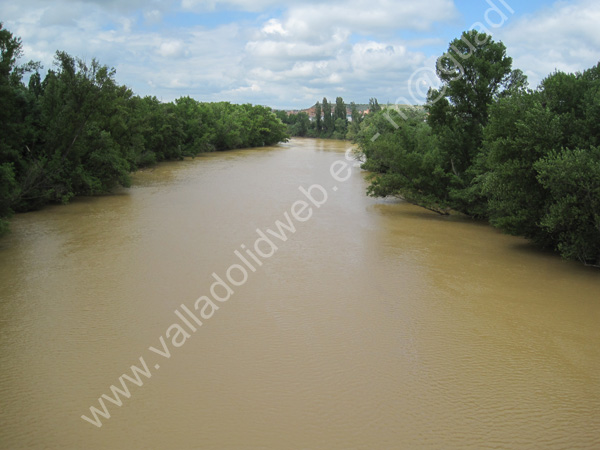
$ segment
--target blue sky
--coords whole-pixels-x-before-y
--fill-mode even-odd
[[[41,61],[46,69],[51,68],[55,50],[62,50],[87,60],[94,58],[117,70],[117,81],[130,87],[139,95],[154,95],[167,102],[186,94],[202,101],[225,101],[259,104],[288,109],[308,107],[325,96],[332,100],[341,95],[346,101],[364,103],[374,96],[381,102],[420,103],[428,87],[435,84],[435,60],[463,30],[483,27],[497,40],[502,40],[514,62],[513,67],[521,69],[528,75],[532,88],[554,70],[573,71],[584,70],[600,61],[600,3],[596,0],[538,1],[517,2],[513,0],[409,0],[280,1],[272,0],[98,0],[0,0],[0,22],[23,40],[26,60]]]

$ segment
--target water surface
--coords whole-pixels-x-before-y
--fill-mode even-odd
[[[364,177],[356,167],[347,181],[338,182],[329,174],[332,163],[344,160],[345,142],[297,139],[276,147],[211,154],[188,161],[162,164],[135,174],[133,188],[105,197],[79,199],[70,204],[14,217],[11,234],[0,241],[0,448],[312,449],[467,448],[600,448],[600,273],[535,250],[520,238],[506,236],[485,225],[455,217],[444,218],[402,202],[366,198]],[[178,318],[173,311],[209,293],[213,272],[224,278],[227,268],[240,261],[233,251],[252,247],[260,230],[270,229],[303,195],[298,188],[316,184],[326,188],[329,199],[292,233],[235,292],[179,349],[170,344],[170,360],[148,351]],[[153,375],[140,387],[131,385],[131,397],[120,407],[107,403],[111,416],[100,429],[81,419],[133,364],[143,355]]]

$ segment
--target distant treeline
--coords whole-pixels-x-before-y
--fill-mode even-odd
[[[31,62],[21,66],[16,63],[22,52],[21,40],[0,25],[0,121],[1,125],[0,148],[0,234],[7,229],[7,219],[12,213],[35,209],[50,202],[67,202],[74,196],[108,193],[115,185],[130,186],[130,171],[164,160],[175,160],[200,153],[274,144],[287,139],[286,127],[268,107],[248,105],[235,105],[227,103],[202,103],[185,96],[172,103],[162,103],[154,97],[136,97],[131,90],[115,83],[115,71],[93,60],[88,64],[63,52],[56,52],[55,70],[49,70],[42,79],[40,64]],[[31,75],[27,86],[22,79],[28,71]]]
[[[581,73],[569,74],[558,71],[550,75],[534,90],[528,89],[526,78],[520,70],[512,70],[512,59],[506,55],[505,45],[484,34],[470,31],[451,42],[448,51],[439,58],[437,68],[442,84],[439,90],[430,90],[425,111],[396,111],[386,108],[365,118],[356,139],[366,159],[364,167],[373,172],[368,193],[373,196],[396,196],[442,214],[457,211],[476,218],[484,219],[507,233],[524,236],[543,247],[556,250],[565,258],[578,260],[586,264],[600,265],[600,64]]]
[[[376,98],[371,98],[368,105],[358,105],[353,102],[346,106],[342,97],[337,97],[335,104],[330,104],[325,96],[321,102],[317,101],[315,105],[309,109],[310,115],[305,111],[289,114],[285,111],[279,110],[275,112],[279,119],[288,126],[288,132],[291,136],[320,138],[345,139],[352,140],[357,134],[360,128],[360,123],[367,114],[379,111],[381,107]]]

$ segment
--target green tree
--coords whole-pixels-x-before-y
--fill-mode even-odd
[[[75,195],[82,194],[90,195],[108,192],[117,184],[129,186],[130,156],[127,148],[123,148],[115,139],[113,126],[121,126],[122,112],[119,105],[127,102],[132,93],[127,90],[119,90],[114,80],[115,71],[93,60],[88,64],[63,52],[57,52],[55,62],[57,72],[49,72],[45,80],[46,87],[41,103],[44,134],[39,159],[42,169],[35,183],[29,187],[29,200],[35,203],[48,200],[66,202]]]
[[[286,126],[268,107],[226,103],[200,103],[188,97],[174,103],[161,103],[155,97],[138,98],[130,89],[115,82],[115,71],[93,59],[88,63],[58,50],[54,69],[48,71],[42,81],[39,63],[16,64],[22,53],[22,42],[0,24],[0,118],[2,125],[2,136],[0,140],[0,234],[7,229],[6,218],[15,212],[38,208],[49,202],[67,202],[76,195],[91,195],[109,192],[116,185],[129,186],[130,172],[141,166],[168,159],[180,159],[185,155],[194,155],[202,151],[220,150],[273,144],[287,139]],[[22,82],[25,72],[33,72],[27,85]],[[306,127],[307,117],[302,117],[302,125]]]
[[[155,97],[144,97],[143,99],[133,98],[133,110],[131,117],[137,118],[137,122],[128,124],[131,130],[138,129],[141,133],[141,143],[137,140],[129,145],[136,149],[135,167],[147,165],[166,160],[175,160],[182,159],[184,155],[196,155],[203,147],[193,140],[186,140],[184,127],[191,124],[185,122],[182,117],[185,113],[185,107],[179,104],[167,103],[162,103]]]
[[[355,103],[351,102],[350,106],[351,114],[351,121],[348,125],[348,131],[346,137],[351,140],[354,140],[359,132],[360,128],[360,125],[362,117]]]
[[[342,97],[337,97],[334,112],[334,116],[335,120],[340,119],[344,120],[342,121],[347,121],[347,109]]]
[[[358,110],[357,106],[356,106],[355,102],[351,102],[351,118],[352,122],[358,126],[360,124],[362,117]]]
[[[302,111],[295,115],[295,121],[294,125],[290,129],[292,135],[302,137],[306,137],[310,127],[310,120],[308,114]]]
[[[512,83],[523,83],[522,72],[512,73],[512,59],[506,55],[506,49],[503,43],[494,41],[486,34],[472,30],[463,33],[461,37],[452,41],[446,53],[437,60],[437,74],[442,83],[441,90],[431,89],[428,94],[428,102],[426,106],[429,113],[428,122],[440,139],[441,150],[444,155],[442,167],[450,177],[449,193],[453,201],[453,208],[473,216],[486,216],[486,199],[480,195],[477,190],[471,189],[471,183],[478,173],[473,166],[476,156],[480,151],[483,138],[483,130],[488,121],[490,105],[506,90],[518,91],[520,87]]]
[[[537,161],[534,165],[541,187],[549,192],[550,200],[540,223],[541,228],[554,238],[556,248],[564,258],[577,260],[600,267],[600,147],[592,147],[587,149],[564,150],[560,152],[554,151]]]
[[[8,223],[6,219],[12,214],[12,205],[13,199],[18,191],[18,186],[15,177],[15,173],[12,164],[8,163],[2,163],[0,166],[0,236],[4,234],[8,231]]]
[[[524,236],[533,240],[542,245],[549,245],[546,233],[540,232],[538,224],[544,212],[548,193],[540,187],[533,165],[539,159],[555,148],[560,136],[557,118],[549,109],[545,108],[540,95],[535,93],[521,93],[502,99],[491,108],[490,119],[484,134],[483,150],[477,163],[479,175],[475,180],[475,185],[480,187],[483,195],[487,198],[489,219],[493,225],[511,234]]]
[[[442,82],[441,90],[430,90],[426,107],[427,113],[427,123],[436,139],[436,147],[429,144],[429,151],[419,153],[411,152],[411,158],[427,158],[420,167],[428,167],[436,180],[430,187],[435,190],[429,191],[427,184],[420,184],[418,196],[415,190],[404,196],[412,198],[416,202],[420,197],[428,208],[443,211],[451,209],[477,217],[487,217],[487,201],[481,184],[474,182],[481,173],[482,166],[478,164],[484,128],[488,121],[489,107],[505,92],[519,93],[521,87],[515,85],[523,82],[522,72],[511,72],[512,60],[506,56],[505,45],[493,41],[489,36],[473,30],[462,34],[461,38],[451,41],[447,52],[438,59],[437,72]],[[406,137],[411,134],[402,123],[404,119],[393,108],[387,108],[382,113],[387,120],[395,123]],[[412,169],[402,168],[399,164],[402,160],[395,159],[396,163],[388,171],[403,173],[406,178],[412,176],[411,170],[417,170],[417,165],[411,164]],[[370,110],[377,110],[379,106],[375,99],[370,99]],[[384,145],[383,132],[373,146]],[[405,139],[398,145],[409,145]],[[435,168],[429,165],[433,160],[437,164]],[[399,147],[397,151],[401,153],[407,149]],[[384,189],[371,192],[385,193]],[[405,185],[400,192],[409,188]],[[387,157],[392,157],[388,151]]]
[[[347,130],[347,122],[341,118],[337,118],[335,121],[334,128],[334,132],[332,136],[335,139],[339,139],[341,140],[346,138]]]
[[[2,138],[0,138],[0,235],[7,231],[7,223],[5,219],[12,214],[12,205],[15,199],[19,194],[19,189],[16,179],[16,166],[22,165],[21,144],[23,132],[21,128],[23,102],[20,99],[20,90],[21,78],[17,69],[16,62],[22,53],[22,45],[21,40],[5,29],[0,21],[0,105],[0,121],[2,125]]]
[[[369,101],[369,113],[374,113],[382,110],[381,106],[379,104],[377,99],[375,98],[370,98]]]
[[[556,248],[566,257],[589,261],[595,259],[595,239],[591,239],[592,233],[581,224],[594,225],[594,219],[588,208],[594,208],[592,197],[597,167],[594,162],[598,144],[598,102],[600,91],[599,69],[597,65],[581,74],[555,73],[543,80],[538,91],[514,94],[501,100],[491,108],[489,122],[484,134],[483,152],[479,160],[481,174],[476,181],[488,199],[490,222],[509,234],[522,235],[545,247]],[[563,177],[573,177],[573,183],[579,183],[581,188],[577,189]],[[585,242],[590,248],[590,252],[582,252],[581,247]],[[571,230],[564,228],[568,222]]]
[[[330,137],[334,130],[334,123],[332,115],[331,105],[330,105],[324,96],[322,104],[323,114],[323,137]]]
[[[288,115],[286,111],[282,110],[276,110],[274,112],[276,116],[282,123],[287,124],[288,124]]]
[[[320,102],[317,101],[317,102],[315,106],[315,120],[317,135],[320,135],[322,131],[322,110]]]
[[[289,137],[287,132],[287,128],[267,106],[256,105],[251,108],[250,112],[252,119],[252,125],[251,132],[256,138],[249,141],[250,146],[270,146],[280,142],[285,142]],[[303,113],[306,117],[308,119],[307,113]]]
[[[372,172],[369,178],[371,183],[367,191],[369,195],[377,197],[394,196],[443,215],[448,214],[450,206],[446,188],[447,176],[440,168],[443,157],[441,153],[438,138],[434,135],[430,126],[425,121],[425,112],[416,109],[407,112],[404,120],[399,120],[394,127],[386,116],[386,110],[372,113],[362,122],[361,129],[356,139],[366,159],[363,168]],[[375,140],[371,139],[376,134],[380,136]]]
[[[334,138],[339,139],[345,139],[346,137],[348,124],[347,115],[347,109],[342,97],[337,97],[335,106],[334,111]]]

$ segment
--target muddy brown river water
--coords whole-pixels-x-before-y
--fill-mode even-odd
[[[334,141],[296,139],[276,147],[211,154],[182,162],[167,163],[134,174],[134,187],[103,197],[78,199],[72,203],[14,217],[11,234],[0,240],[0,448],[121,449],[290,449],[495,448],[600,449],[600,272],[534,249],[523,239],[503,235],[489,226],[456,217],[444,218],[403,202],[366,198],[364,175],[345,158],[346,143]],[[110,385],[121,388],[122,378],[129,391],[116,402]],[[132,364],[145,371],[135,379]],[[93,415],[90,406],[109,416]]]

